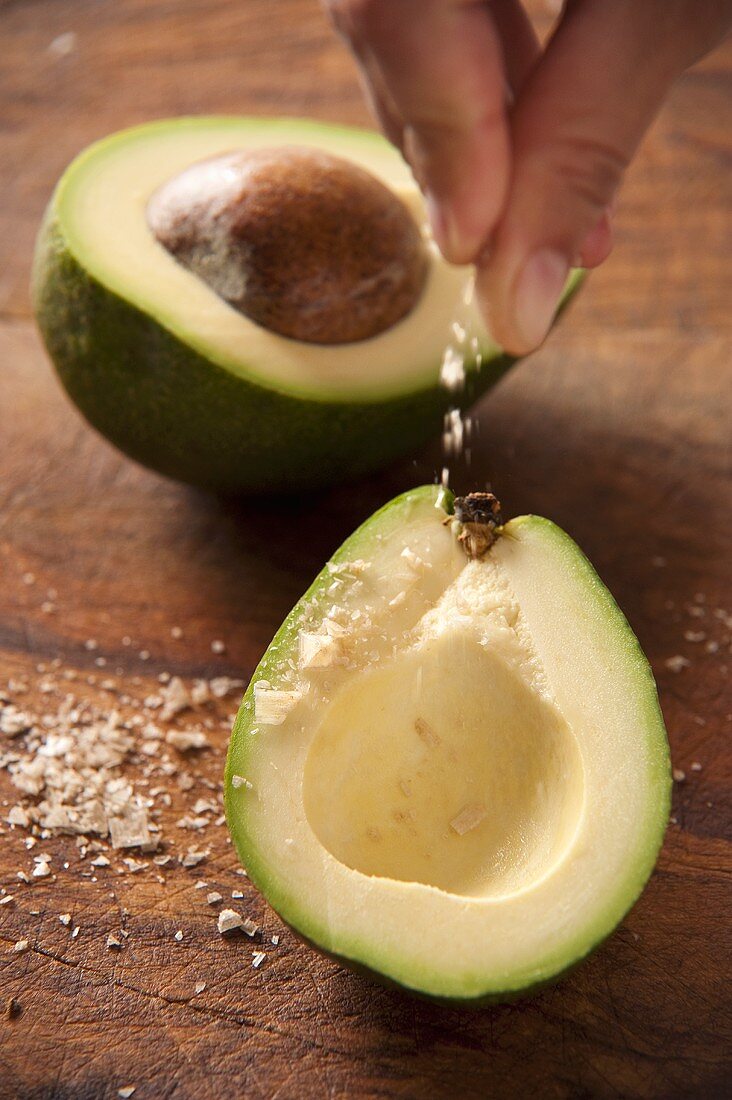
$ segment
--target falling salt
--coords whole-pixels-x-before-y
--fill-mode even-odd
[[[463,449],[465,431],[465,425],[463,421],[462,414],[459,408],[452,408],[446,413],[444,418],[443,441],[444,450],[446,455],[460,455]]]
[[[442,386],[452,392],[459,392],[464,389],[465,381],[465,365],[464,356],[457,346],[450,343],[446,348],[441,365],[439,379]],[[458,326],[453,326],[454,332]],[[465,331],[460,329],[461,334]]]
[[[445,413],[442,442],[445,460],[464,458],[465,464],[470,467],[471,457],[470,448],[466,445],[470,437],[472,424],[471,418],[463,414],[461,407],[466,387],[466,369],[468,365],[478,370],[482,362],[478,338],[471,330],[470,315],[474,292],[474,278],[466,284],[462,301],[462,315],[457,317],[451,325],[450,336],[443,357],[439,374],[439,383],[449,393],[455,395],[455,402]],[[446,488],[449,482],[449,468],[446,464],[442,472],[441,485]]]
[[[49,44],[47,48],[48,53],[57,57],[63,57],[72,53],[76,47],[77,43],[77,36],[75,32],[71,31],[67,31],[55,37]]]

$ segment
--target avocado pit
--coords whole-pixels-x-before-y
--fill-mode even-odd
[[[221,298],[259,325],[290,339],[319,344],[339,344],[366,340],[392,327],[412,310],[424,288],[428,267],[427,247],[407,206],[377,178],[349,161],[310,147],[283,146],[233,152],[194,164],[155,190],[147,206],[147,222],[156,239],[174,258],[212,288]]]

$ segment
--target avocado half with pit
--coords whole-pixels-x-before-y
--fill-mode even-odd
[[[669,749],[651,669],[625,618],[577,545],[552,522],[529,514],[499,525],[495,500],[482,493],[455,501],[443,490],[427,486],[398,497],[371,518],[339,549],[277,633],[245,694],[232,735],[225,778],[226,813],[231,834],[247,873],[284,920],[301,936],[340,961],[433,999],[468,1003],[511,998],[550,980],[580,961],[614,929],[638,897],[654,866],[668,819],[671,783]]]
[[[331,483],[371,471],[412,450],[438,430],[446,407],[473,400],[506,371],[512,360],[492,343],[470,294],[472,269],[447,265],[429,238],[423,201],[400,155],[377,134],[302,120],[230,118],[187,118],[153,123],[119,133],[90,147],[72,163],[57,186],[38,237],[33,276],[33,299],[40,330],[67,392],[92,425],[133,458],[170,476],[222,491],[256,491]],[[467,375],[467,387],[458,397],[438,381],[445,346],[456,341]]]

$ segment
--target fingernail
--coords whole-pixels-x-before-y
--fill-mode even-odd
[[[526,262],[518,278],[514,294],[513,315],[517,332],[529,350],[538,347],[545,337],[553,321],[569,272],[569,263],[565,256],[551,249],[543,249],[533,254]]]
[[[593,228],[587,235],[583,241],[579,255],[579,262],[578,266],[583,265],[590,268],[598,266],[606,259],[612,250],[613,240],[611,213],[608,207]]]
[[[433,237],[440,251],[447,260],[454,263],[464,262],[461,258],[463,250],[461,238],[457,226],[449,208],[445,203],[440,203],[428,189],[425,193],[425,203]]]

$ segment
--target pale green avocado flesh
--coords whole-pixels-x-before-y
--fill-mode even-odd
[[[233,729],[225,777],[226,814],[231,834],[247,873],[287,924],[313,945],[347,964],[422,995],[460,1004],[512,998],[546,983],[581,960],[613,930],[638,897],[653,868],[668,820],[671,776],[668,745],[651,670],[625,618],[575,543],[550,521],[530,515],[511,520],[481,559],[470,560],[462,546],[449,492],[430,486],[401,495],[374,515],[334,555],[278,632],[252,678]]]
[[[400,156],[380,137],[371,133],[302,120],[223,118],[180,119],[149,124],[113,135],[86,150],[68,168],[54,193],[38,238],[33,275],[33,305],[44,340],[68,394],[92,425],[133,458],[170,476],[222,491],[246,492],[329,484],[371,471],[416,448],[438,431],[447,405],[471,402],[506,371],[513,361],[492,343],[470,294],[471,269],[448,266],[431,243],[426,287],[410,313],[387,331],[358,343],[329,346],[308,344],[268,332],[231,307],[157,243],[147,224],[146,207],[151,195],[172,176],[196,162],[234,150],[293,144],[327,150],[366,169],[388,186],[406,204],[426,234],[426,216],[420,194]],[[438,383],[444,348],[454,341],[465,361],[466,387],[457,397]],[[577,272],[568,283],[567,298],[580,280]]]

